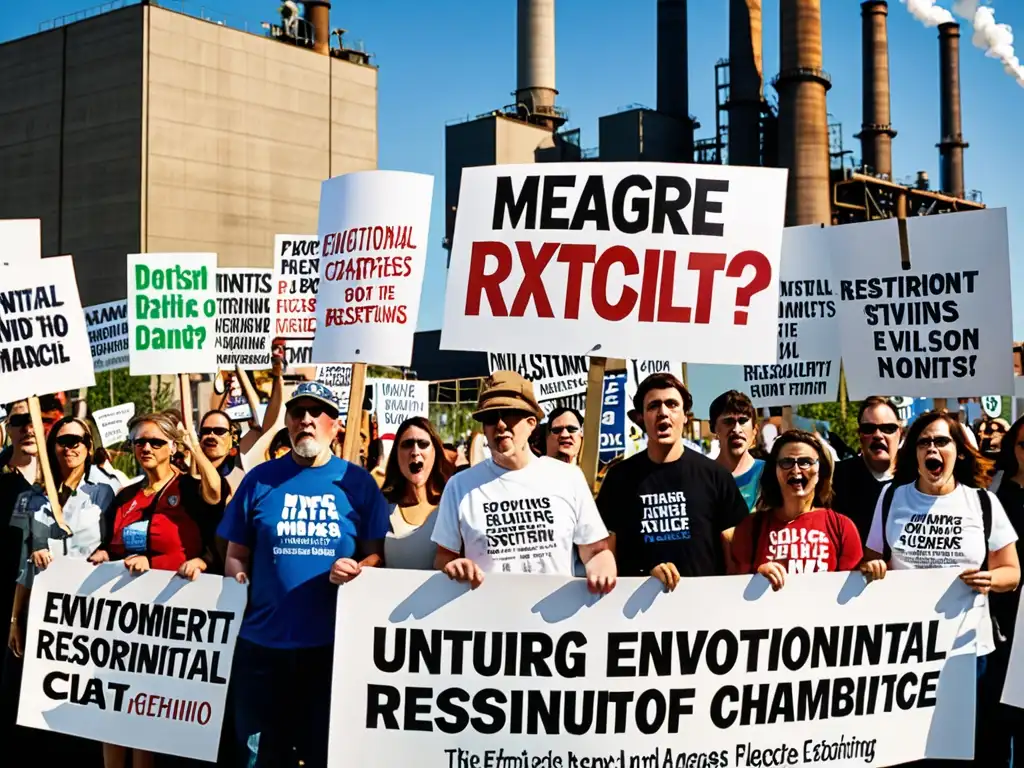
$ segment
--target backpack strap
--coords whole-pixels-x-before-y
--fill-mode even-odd
[[[983,524],[984,538],[984,557],[980,567],[982,571],[988,571],[989,549],[989,541],[991,534],[993,522],[993,517],[991,499],[987,491],[979,488],[977,491],[981,507]]]
[[[881,521],[881,533],[883,541],[883,548],[882,557],[887,566],[892,556],[891,548],[887,539],[887,525],[896,487],[894,483],[890,482],[883,491],[882,498]]]

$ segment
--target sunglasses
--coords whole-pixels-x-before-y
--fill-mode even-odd
[[[8,425],[12,428],[23,428],[27,426],[31,423],[31,418],[29,414],[26,413],[22,414],[14,414],[8,417]]]
[[[730,429],[737,425],[744,426],[752,420],[747,416],[739,416],[737,417],[721,417],[721,422],[723,426]]]
[[[79,435],[70,434],[57,436],[55,440],[57,445],[65,449],[73,449],[84,443],[88,446],[89,442],[86,437]]]
[[[330,410],[325,406],[321,405],[304,406],[296,405],[288,408],[288,414],[292,419],[297,420],[302,419],[307,412],[315,420],[326,412],[332,419],[337,417],[337,413]]]
[[[204,437],[208,435],[214,435],[221,437],[227,434],[230,430],[229,428],[221,427],[203,427],[200,431],[200,436]]]
[[[943,448],[953,443],[953,438],[948,436],[937,436],[933,437],[923,437],[918,439],[916,444],[918,448],[927,448],[933,445],[937,448]]]
[[[792,470],[795,466],[805,470],[810,468],[818,464],[818,460],[810,457],[786,457],[778,460],[776,465],[781,469],[785,471]]]
[[[571,435],[580,431],[580,427],[573,425],[567,425],[565,426],[551,427],[550,432],[555,435],[560,435],[565,432]]]
[[[168,440],[160,438],[147,438],[141,437],[133,440],[132,443],[135,448],[141,448],[149,445],[154,449],[160,449],[168,445]]]
[[[431,445],[431,441],[424,439],[418,440],[410,438],[400,442],[400,449],[409,450],[416,446],[422,451],[426,451]]]
[[[500,420],[507,425],[516,422],[529,415],[527,412],[518,410],[496,410],[494,411],[488,411],[480,415],[480,422],[486,426],[495,426]]]
[[[861,435],[873,435],[876,431],[880,431],[884,434],[889,435],[895,434],[899,429],[899,424],[893,423],[884,423],[878,424],[867,422],[859,424],[858,429]]]

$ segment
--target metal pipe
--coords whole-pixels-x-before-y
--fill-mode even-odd
[[[688,79],[687,6],[686,0],[657,0],[657,111],[678,118],[680,126],[683,162],[692,162],[694,141],[694,125],[689,116],[688,97]]]
[[[965,194],[964,169],[964,151],[969,145],[963,140],[962,129],[959,50],[960,24],[950,22],[939,26],[940,84],[940,117],[941,139],[937,146],[940,150],[940,184],[942,191],[954,197],[963,198]]]
[[[310,23],[314,32],[314,43],[313,48],[315,52],[325,55],[330,55],[330,14],[331,4],[329,0],[303,0],[306,20]]]
[[[887,26],[888,4],[885,0],[867,0],[861,4],[862,24],[862,66],[863,116],[862,131],[856,136],[861,140],[863,164],[877,174],[892,178],[892,139],[898,134],[891,126],[890,76]]]
[[[553,115],[556,95],[555,82],[555,0],[518,0],[517,17],[517,74],[516,101],[524,103],[532,114]]]
[[[729,46],[728,159],[730,164],[756,166],[761,164],[761,120],[763,100],[762,33],[762,0],[730,0],[729,13]]]

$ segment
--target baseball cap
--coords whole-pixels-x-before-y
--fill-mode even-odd
[[[489,411],[522,411],[541,419],[545,416],[534,395],[532,383],[514,371],[495,371],[484,383],[484,387],[479,397],[477,409],[473,414],[474,419],[480,420],[480,416]]]
[[[299,399],[312,399],[320,402],[332,409],[336,417],[340,411],[339,403],[331,388],[320,382],[314,381],[309,381],[298,384],[292,393],[285,405],[286,409]]]

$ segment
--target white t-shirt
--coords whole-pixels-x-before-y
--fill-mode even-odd
[[[464,548],[466,557],[474,561],[484,572],[529,573],[574,576],[575,545],[589,545],[605,539],[608,535],[583,474],[577,467],[545,457],[532,459],[523,469],[513,471],[502,469],[491,458],[453,476],[443,492],[432,537],[435,543],[456,553]]]

